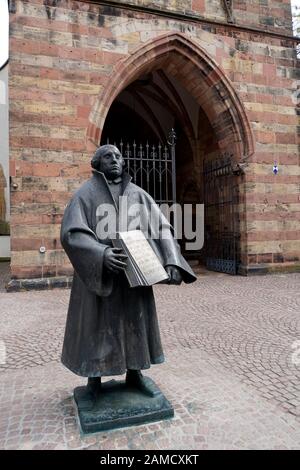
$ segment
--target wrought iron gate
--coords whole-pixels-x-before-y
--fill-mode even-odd
[[[135,141],[131,143],[121,141],[117,143],[108,138],[107,143],[112,143],[118,147],[122,154],[125,161],[125,171],[131,175],[133,183],[141,187],[151,195],[158,205],[164,203],[171,204],[176,201],[176,180],[175,157],[175,141],[176,137],[173,129],[169,136],[168,146],[160,143],[156,145],[147,142],[137,144]]]
[[[233,274],[237,274],[239,259],[239,234],[238,229],[239,225],[238,214],[238,207],[239,197],[238,186],[232,165],[232,155],[225,155],[215,160],[204,162],[204,191],[205,213],[205,255],[207,268],[211,270]]]

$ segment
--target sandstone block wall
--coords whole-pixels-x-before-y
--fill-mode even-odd
[[[140,47],[163,35],[177,33],[191,40],[207,54],[230,81],[241,100],[251,127],[254,141],[254,150],[248,157],[244,177],[241,183],[241,246],[243,267],[267,265],[272,269],[277,267],[293,269],[299,265],[300,251],[300,218],[298,125],[299,119],[296,113],[296,92],[299,75],[295,53],[295,42],[287,37],[291,32],[290,1],[247,0],[233,1],[235,25],[211,24],[213,20],[226,23],[226,14],[219,1],[192,0],[188,1],[155,1],[99,2],[65,0],[48,2],[43,0],[15,0],[11,2],[9,83],[10,95],[10,156],[12,184],[11,197],[11,226],[12,274],[14,278],[36,278],[69,274],[71,269],[59,241],[60,222],[64,208],[74,190],[88,177],[90,170],[90,158],[96,143],[88,139],[87,130],[94,118],[95,104],[116,73],[121,62]],[[161,15],[163,9],[196,17],[187,21],[185,17]],[[275,177],[271,170],[275,160],[279,166],[279,173]],[[46,254],[40,254],[39,246],[46,246]],[[123,7],[124,2],[132,5],[130,10]],[[256,32],[250,28],[262,28],[262,33]]]

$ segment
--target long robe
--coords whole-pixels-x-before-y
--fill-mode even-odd
[[[82,185],[72,198],[65,210],[61,228],[61,242],[74,268],[74,275],[68,312],[61,360],[66,367],[78,375],[88,377],[106,376],[123,374],[128,369],[139,370],[149,368],[151,364],[161,364],[164,360],[152,287],[142,287],[130,288],[124,273],[112,274],[106,269],[103,262],[105,249],[112,244],[110,237],[100,239],[97,234],[97,225],[100,219],[96,209],[105,204],[113,204],[117,207],[104,174],[94,170],[92,177]],[[148,240],[164,265],[174,265],[180,268],[184,282],[193,282],[196,278],[189,265],[182,256],[178,245],[172,236],[167,239]],[[153,206],[159,215],[162,215],[150,195],[130,181],[130,176],[124,173],[122,177],[122,193],[126,198],[128,210],[134,203],[142,204],[146,218]],[[165,218],[161,216],[160,231],[172,230]]]

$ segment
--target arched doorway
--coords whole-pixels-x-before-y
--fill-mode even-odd
[[[121,149],[127,164],[126,168],[133,178],[135,183],[144,188],[159,204],[166,203],[181,202],[179,196],[181,192],[182,177],[194,167],[192,145],[196,141],[194,125],[187,109],[192,113],[197,114],[198,105],[184,90],[176,81],[166,75],[163,70],[158,69],[134,81],[119,94],[110,107],[101,136],[101,144],[108,143],[114,143]],[[176,128],[176,157],[173,163],[170,147],[170,130]],[[174,186],[179,187],[179,192],[176,197],[172,184],[174,176],[176,181]]]
[[[175,127],[178,137],[176,148],[176,165],[177,201],[183,204],[205,204],[206,230],[207,234],[204,246],[200,253],[187,253],[188,257],[200,259],[208,264],[210,268],[227,272],[236,272],[239,254],[238,240],[240,232],[238,216],[239,206],[236,193],[239,183],[233,171],[234,164],[245,160],[253,153],[253,142],[251,130],[243,106],[228,79],[218,67],[197,44],[180,34],[170,34],[158,38],[144,45],[116,67],[114,78],[97,101],[90,117],[91,122],[88,131],[88,138],[97,145],[109,141],[126,145],[130,142],[144,147],[148,144],[165,146],[169,129]],[[226,257],[228,253],[234,256],[234,262],[229,270],[227,263],[220,265],[220,256]],[[217,248],[226,234],[226,246],[220,250],[212,249],[214,243]],[[228,199],[224,198],[224,194],[228,195],[229,188],[235,188]],[[232,219],[225,221],[224,213]],[[235,247],[228,251],[228,243]],[[234,238],[228,242],[231,232]]]

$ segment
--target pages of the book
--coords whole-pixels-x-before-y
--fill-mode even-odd
[[[113,245],[117,248],[121,248],[123,252],[124,253],[129,257],[126,261],[126,265],[125,274],[128,280],[130,287],[136,287],[140,286],[147,285],[144,280],[141,276],[132,258],[123,241],[119,238],[115,239],[112,239]]]
[[[142,231],[136,230],[127,232],[119,232],[117,235],[117,239],[112,241],[115,247],[122,248],[128,257],[127,266],[125,272],[131,287],[141,286],[149,286],[164,281],[169,277],[156,254],[149,243]]]

